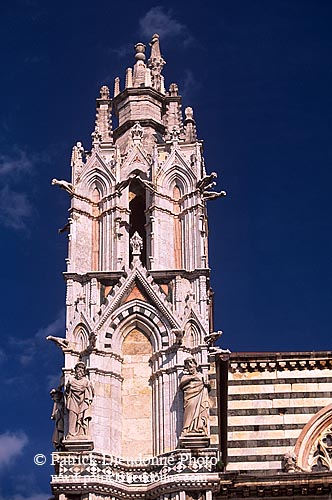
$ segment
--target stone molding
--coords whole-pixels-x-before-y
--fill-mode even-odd
[[[97,331],[100,330],[105,323],[111,316],[114,311],[119,307],[119,305],[124,298],[127,292],[136,279],[137,279],[144,288],[144,290],[158,310],[165,316],[173,328],[180,328],[180,326],[170,311],[172,308],[172,304],[167,299],[165,293],[161,291],[159,285],[156,284],[146,270],[141,264],[125,271],[125,273],[114,287],[109,297],[106,298],[106,303],[101,306],[100,313],[100,319],[96,328]],[[130,307],[128,302],[126,307]],[[142,303],[145,308],[146,304]],[[118,309],[117,314],[120,313]]]

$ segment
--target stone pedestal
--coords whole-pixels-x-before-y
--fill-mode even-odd
[[[179,444],[180,448],[184,448],[188,449],[195,448],[208,448],[210,444],[210,438],[206,436],[204,436],[197,434],[198,435],[193,435],[182,437],[179,438]]]
[[[94,444],[92,440],[88,440],[70,439],[71,440],[66,439],[68,440],[63,440],[63,446],[65,447],[65,451],[79,452],[86,451],[92,451],[94,448]]]

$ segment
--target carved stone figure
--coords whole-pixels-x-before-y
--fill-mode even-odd
[[[283,457],[282,462],[282,469],[284,472],[288,472],[290,473],[295,472],[299,469],[297,466],[297,458],[295,453],[291,452],[287,452]]]
[[[130,240],[130,245],[132,250],[133,260],[135,261],[139,260],[143,247],[143,240],[137,231],[133,234],[133,235]]]
[[[68,411],[69,427],[66,439],[81,439],[88,438],[89,424],[91,417],[91,406],[94,395],[93,387],[87,376],[86,368],[84,362],[80,362],[75,365],[75,376],[69,380],[66,386],[66,407]]]
[[[51,419],[55,421],[55,426],[52,438],[53,445],[56,450],[59,451],[63,449],[62,443],[64,435],[64,397],[61,388],[54,389],[50,390],[50,395],[53,401],[53,407],[51,417]]]
[[[51,182],[52,185],[57,185],[61,188],[63,189],[71,195],[74,193],[74,188],[72,184],[67,181],[63,180],[58,180],[55,178],[53,178]]]
[[[183,391],[184,401],[184,405],[183,428],[181,436],[188,436],[193,435],[208,436],[209,409],[209,397],[208,393],[211,387],[204,380],[202,373],[198,372],[197,364],[194,358],[187,358],[184,362],[185,370],[189,373],[182,376],[179,387]]]
[[[207,200],[211,200],[224,196],[226,196],[226,192],[224,191],[217,192],[213,191],[203,191],[202,195],[203,199]]]
[[[216,172],[212,172],[210,175],[206,175],[201,179],[197,182],[197,188],[203,191],[213,184],[215,186],[214,179],[217,178],[217,174]]]

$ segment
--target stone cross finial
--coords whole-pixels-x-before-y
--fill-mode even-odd
[[[133,258],[133,262],[141,260],[140,259],[141,254],[143,247],[143,240],[137,231],[136,231],[130,240],[130,244],[132,251]]]

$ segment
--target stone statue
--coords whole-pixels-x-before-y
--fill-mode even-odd
[[[91,419],[91,406],[94,395],[93,387],[87,376],[86,367],[83,362],[78,362],[75,366],[75,376],[68,381],[65,392],[66,396],[66,407],[68,412],[69,426],[68,433],[65,439],[81,439],[88,438],[89,423]]]
[[[53,401],[53,407],[51,417],[52,420],[55,420],[55,426],[52,438],[52,440],[54,447],[57,451],[61,451],[63,447],[62,443],[64,435],[64,397],[61,388],[59,388],[50,390],[50,395]]]
[[[184,399],[184,409],[182,437],[193,435],[208,436],[209,408],[209,394],[210,386],[204,381],[202,373],[198,372],[197,364],[194,358],[187,358],[184,362],[185,370],[189,373],[182,376],[179,387],[183,391]]]

